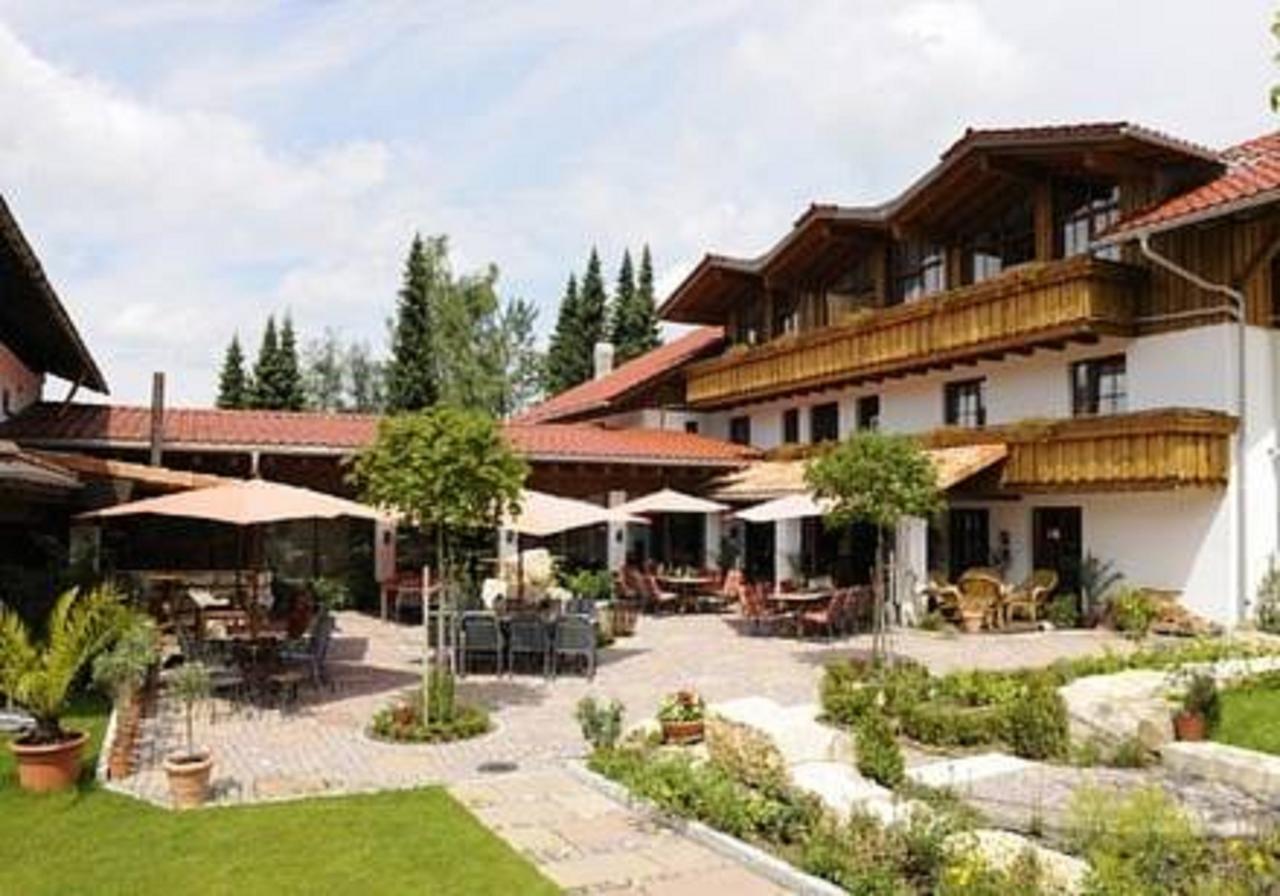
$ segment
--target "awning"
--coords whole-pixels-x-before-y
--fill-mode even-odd
[[[12,442],[0,440],[0,487],[13,487],[61,491],[70,491],[80,487],[81,483],[74,473],[31,452],[25,451]]]
[[[79,515],[78,519],[97,519],[141,515],[160,515],[204,520],[242,526],[307,519],[328,519],[348,517],[376,520],[385,519],[386,515],[366,505],[307,489],[263,480],[236,480],[226,484],[127,503]]]
[[[517,516],[504,518],[503,527],[532,537],[545,537],[576,529],[610,522],[647,524],[644,518],[622,512],[617,508],[609,508],[579,500],[566,498],[531,490],[524,490],[521,496],[521,510]]]
[[[665,513],[688,513],[701,514],[718,513],[729,509],[728,505],[669,489],[663,489],[619,505],[613,509],[632,514]]]
[[[716,481],[710,491],[711,496],[719,500],[740,503],[766,501],[790,495],[807,493],[808,489],[804,479],[805,460],[785,461],[757,461],[744,468],[727,474]],[[946,490],[1003,460],[1008,454],[1007,444],[997,442],[925,450],[926,454],[934,464],[940,489]]]

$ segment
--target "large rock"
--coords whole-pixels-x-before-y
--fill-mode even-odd
[[[771,738],[788,764],[835,760],[854,761],[854,750],[851,739],[846,733],[817,721],[819,709],[815,704],[783,706],[771,699],[762,697],[750,697],[715,704],[709,708],[712,712],[728,720],[760,730]]]
[[[944,848],[953,856],[968,855],[976,851],[991,868],[1004,871],[1012,866],[1025,851],[1030,850],[1035,853],[1042,876],[1042,886],[1045,893],[1074,894],[1082,892],[1089,865],[1083,860],[1042,846],[1019,834],[995,829],[981,829],[952,835],[944,843]]]
[[[1167,674],[1161,671],[1133,670],[1114,674],[1081,678],[1060,689],[1070,719],[1070,735],[1073,742],[1082,743],[1093,741],[1113,745],[1135,738],[1147,749],[1157,751],[1173,739],[1171,708],[1166,696],[1170,686]]]

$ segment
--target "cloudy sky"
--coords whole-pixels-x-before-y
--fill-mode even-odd
[[[407,242],[414,231],[449,234],[458,268],[498,263],[505,290],[536,300],[549,327],[565,277],[596,243],[612,269],[623,247],[651,243],[662,287],[671,287],[705,250],[753,254],[767,246],[810,201],[875,202],[897,192],[968,125],[1130,119],[1218,147],[1276,127],[1265,98],[1274,79],[1269,0],[860,0],[648,2],[441,0],[270,3],[259,0],[0,0],[0,185],[121,401],[145,401],[151,370],[165,369],[177,403],[209,403],[221,352],[234,330],[255,346],[265,314],[290,309],[304,338],[329,326],[381,348]]]

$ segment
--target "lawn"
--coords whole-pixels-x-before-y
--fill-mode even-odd
[[[1221,718],[1212,738],[1220,742],[1274,754],[1280,754],[1280,688],[1256,686],[1224,691],[1221,697]]]
[[[27,795],[16,788],[10,752],[0,742],[0,863],[6,894],[282,893],[387,893],[416,892],[436,894],[553,893],[557,891],[534,868],[483,827],[441,788],[253,806],[212,809],[182,814],[162,810],[85,784],[78,792],[48,796]],[[101,736],[104,721],[102,705],[81,700],[69,724],[93,730],[95,746]]]

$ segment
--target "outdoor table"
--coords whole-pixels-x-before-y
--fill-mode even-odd
[[[707,576],[695,575],[659,575],[655,577],[659,582],[672,588],[679,598],[682,612],[686,612],[691,603],[695,605],[699,591],[704,587],[715,583],[715,578]]]
[[[833,589],[816,589],[812,590],[789,592],[775,592],[768,597],[769,601],[779,608],[785,607],[786,611],[792,615],[797,635],[800,630],[799,614],[813,605],[829,600],[833,593]]]

